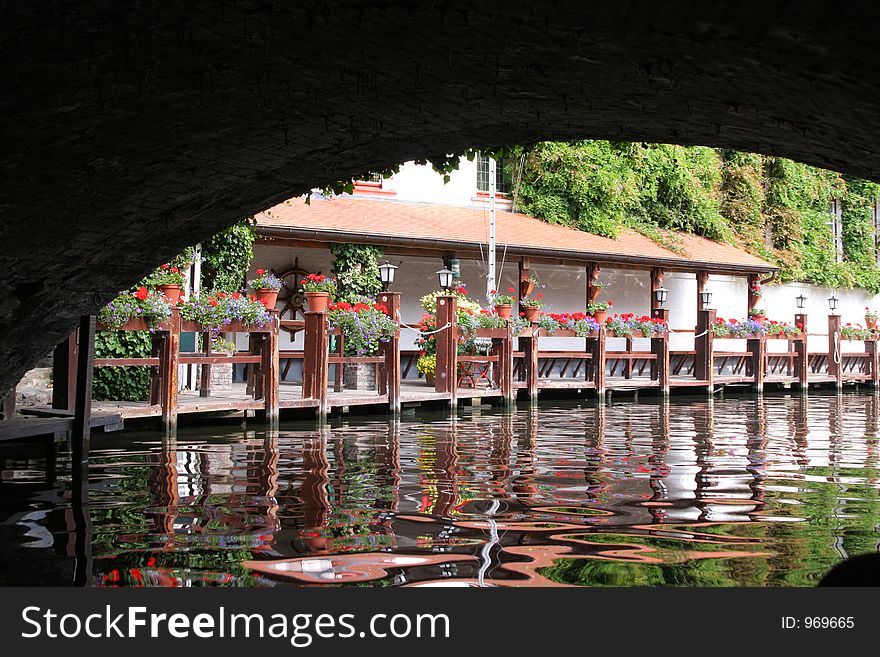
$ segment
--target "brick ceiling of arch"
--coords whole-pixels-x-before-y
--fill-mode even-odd
[[[618,0],[502,1],[221,2],[210,0],[131,2],[58,0],[38,3],[5,3],[0,28],[0,58],[6,78],[0,99],[3,185],[0,242],[0,389],[5,389],[74,325],[77,318],[183,248],[242,218],[311,187],[397,162],[470,148],[547,139],[600,138],[717,145],[786,156],[870,178],[879,178],[878,58],[869,31],[877,22],[875,3],[783,2],[622,2]]]

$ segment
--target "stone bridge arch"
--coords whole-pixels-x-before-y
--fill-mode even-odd
[[[0,56],[5,77],[0,99],[3,173],[0,228],[0,388],[6,389],[75,325],[75,319],[180,250],[235,221],[311,187],[401,161],[477,147],[547,139],[604,138],[721,146],[785,156],[868,178],[880,179],[877,151],[880,128],[880,62],[871,36],[879,20],[877,3],[767,0],[750,2],[576,0],[463,2],[455,0],[241,1],[55,2],[6,3],[0,23]]]

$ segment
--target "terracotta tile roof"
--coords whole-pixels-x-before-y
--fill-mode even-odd
[[[359,239],[370,242],[410,242],[415,246],[473,247],[478,243],[486,244],[488,240],[488,209],[339,197],[329,199],[313,199],[308,206],[299,198],[289,200],[256,215],[259,231],[268,234],[286,234],[303,239]],[[677,234],[676,238],[683,253],[673,252],[632,230],[624,229],[618,239],[606,238],[563,226],[552,225],[522,214],[498,211],[496,215],[496,239],[499,246],[507,245],[509,254],[544,255],[600,261],[650,265],[663,264],[682,268],[724,270],[772,271],[776,267],[736,247],[687,234]]]

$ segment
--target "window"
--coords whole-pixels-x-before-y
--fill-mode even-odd
[[[489,157],[479,154],[477,160],[477,192],[489,193]],[[496,194],[509,194],[511,186],[509,177],[506,174],[505,159],[499,157],[496,161]]]
[[[831,216],[829,221],[837,262],[843,262],[843,242],[842,209],[840,201],[835,199],[831,201],[829,212]]]
[[[383,182],[383,178],[381,174],[375,173],[369,173],[368,175],[361,179],[355,181],[355,186],[382,188]]]

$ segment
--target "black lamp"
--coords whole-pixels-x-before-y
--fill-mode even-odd
[[[396,271],[399,268],[387,261],[378,267],[381,281],[383,286],[383,290],[388,291],[393,283]]]
[[[438,271],[437,273],[439,280],[440,287],[445,290],[451,289],[453,285],[454,272],[449,269],[445,268]]]
[[[796,297],[796,302],[798,310],[799,309],[804,309],[807,298],[801,293],[801,294]]]
[[[654,290],[654,295],[656,300],[660,307],[664,305],[668,298],[668,289],[661,287]]]
[[[705,289],[699,294],[702,307],[703,310],[707,310],[712,300],[712,292]]]
[[[828,298],[828,302],[830,310],[833,312],[837,309],[839,300],[832,292],[832,296]]]

